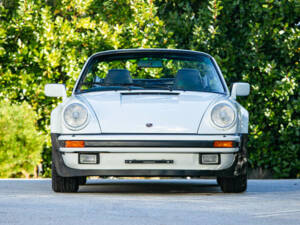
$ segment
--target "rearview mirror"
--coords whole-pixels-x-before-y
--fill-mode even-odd
[[[66,93],[66,89],[64,84],[46,84],[45,87],[45,95],[51,97],[62,97],[63,99],[63,100],[67,97]]]
[[[239,83],[233,83],[231,94],[231,97],[234,99],[236,99],[236,96],[248,96],[250,92],[250,87],[249,83],[241,82],[237,82]]]

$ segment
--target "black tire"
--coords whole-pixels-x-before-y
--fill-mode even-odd
[[[76,177],[63,177],[59,176],[56,170],[54,163],[52,163],[52,187],[53,191],[57,192],[70,193],[77,192],[79,188],[79,184],[78,180],[80,180]]]
[[[85,185],[87,180],[87,177],[83,176],[79,177],[78,178],[78,184],[81,185]]]
[[[221,177],[217,177],[216,180],[218,185],[221,186]]]
[[[239,175],[241,176],[231,177],[220,177],[219,179],[221,188],[224,193],[240,193],[246,191],[247,187],[247,175]]]

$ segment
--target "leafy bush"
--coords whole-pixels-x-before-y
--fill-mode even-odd
[[[298,0],[284,0],[280,1],[268,0],[243,1],[237,0],[209,0],[203,1],[191,0],[58,0],[37,1],[33,0],[2,0],[0,6],[0,98],[7,98],[14,102],[27,101],[37,113],[39,129],[49,133],[49,124],[50,112],[58,103],[58,99],[45,97],[43,90],[45,83],[66,83],[69,95],[82,67],[89,55],[96,52],[111,49],[148,47],[153,48],[161,47],[190,49],[207,52],[216,58],[228,83],[243,81],[251,83],[252,92],[248,98],[240,98],[241,103],[250,111],[250,133],[249,146],[251,167],[271,170],[275,177],[300,177],[300,129],[299,71],[300,35],[299,22],[300,6]],[[50,140],[48,134],[47,145],[43,154],[43,164],[47,172],[50,164]]]
[[[37,164],[41,162],[41,154],[44,142],[44,136],[38,131],[35,123],[37,118],[36,114],[33,110],[26,102],[19,105],[12,105],[5,101],[1,101],[0,104],[0,177],[4,178],[11,177],[29,177],[34,175]]]

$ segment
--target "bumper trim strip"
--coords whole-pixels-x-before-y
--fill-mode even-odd
[[[170,148],[175,148],[179,147],[190,148],[217,148],[215,147],[214,146],[214,141],[191,140],[99,140],[95,141],[89,140],[87,141],[83,140],[79,140],[81,141],[85,141],[85,146],[86,148],[93,147],[133,147],[131,148],[140,147],[149,147]],[[239,146],[239,142],[233,141],[233,145],[232,147],[234,148]],[[65,147],[65,141],[59,141],[60,145],[60,147]]]
[[[100,147],[96,147],[74,148],[64,148],[60,147],[58,150],[63,153],[82,153],[86,152],[111,153],[143,153],[210,153],[231,153],[238,152],[240,148],[195,148],[197,147],[192,148],[178,147],[169,148],[163,147],[165,148],[153,147]]]

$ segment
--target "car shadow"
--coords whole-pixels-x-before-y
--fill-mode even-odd
[[[158,194],[165,193],[163,194],[186,193],[199,193],[208,194],[221,193],[221,189],[217,184],[215,180],[198,180],[190,179],[192,180],[182,179],[175,180],[173,179],[168,180],[166,179],[161,180],[143,179],[98,179],[96,180],[88,180],[87,184],[80,186],[79,192],[82,193],[145,193]]]

